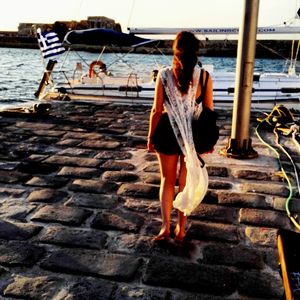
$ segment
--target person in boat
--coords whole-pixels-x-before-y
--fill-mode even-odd
[[[169,104],[175,100],[179,102],[187,98],[195,107],[198,105],[195,100],[199,98],[201,94],[200,74],[201,69],[199,65],[197,54],[199,47],[199,41],[192,32],[185,31],[178,33],[173,43],[173,63],[172,67],[160,70],[157,76],[155,91],[154,100],[150,115],[147,147],[149,152],[156,152],[159,161],[161,181],[159,195],[160,201],[162,222],[160,231],[154,240],[165,240],[170,238],[170,229],[172,206],[175,206],[176,198],[174,202],[177,177],[178,170],[178,193],[182,192],[185,188],[187,176],[186,155],[187,155],[186,148],[182,141],[183,137],[178,132],[178,126],[171,108]],[[171,127],[176,136],[175,140],[169,140],[164,150],[154,141],[154,136],[161,133],[158,132],[158,125],[164,114],[167,114],[170,121],[167,126]],[[184,239],[186,232],[187,213],[178,208],[178,218],[174,233],[174,240],[180,242]],[[213,110],[213,89],[211,76],[205,71],[202,79],[207,81],[205,96],[202,100],[202,104]],[[180,115],[181,119],[188,119],[184,113]],[[162,131],[169,131],[165,127]],[[199,161],[197,155],[196,156],[197,163]]]

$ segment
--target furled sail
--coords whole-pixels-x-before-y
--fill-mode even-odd
[[[91,28],[93,29],[77,30],[73,30],[68,32],[63,40],[68,44],[76,44],[95,45],[99,45],[103,46],[106,45],[129,46],[136,46],[153,42],[154,40],[147,39],[136,36],[132,34],[128,34],[109,29],[99,28]]]

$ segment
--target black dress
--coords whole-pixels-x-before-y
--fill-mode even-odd
[[[152,142],[156,151],[163,154],[172,155],[178,154],[181,155],[182,153],[181,149],[178,143],[169,119],[167,112],[164,112],[161,116],[161,117],[152,138]]]
[[[182,153],[181,149],[179,145],[170,122],[167,112],[163,112],[152,137],[152,142],[155,150],[159,153],[170,155],[174,155],[176,154],[181,155]],[[203,81],[203,70],[202,68],[199,81],[201,85],[201,93],[199,97],[195,100],[199,105],[203,101],[205,94],[209,74],[206,70],[206,76],[204,84]],[[169,100],[164,89],[164,101],[169,101]]]

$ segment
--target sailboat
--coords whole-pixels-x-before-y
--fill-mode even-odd
[[[97,59],[88,63],[77,61],[72,72],[68,73],[61,67],[59,71],[64,80],[55,83],[54,74],[55,60],[49,60],[38,89],[34,95],[41,100],[45,99],[92,100],[102,101],[107,100],[133,104],[152,104],[154,93],[157,70],[149,70],[153,76],[147,82],[136,73],[131,71],[127,76],[118,76],[111,74],[107,68],[106,62],[102,60],[103,54],[107,46],[112,45],[129,48],[129,54],[138,48],[147,46],[155,48],[159,46],[159,40],[142,38],[137,35],[173,35],[182,30],[187,30],[196,34],[211,35],[221,35],[238,34],[239,28],[128,28],[128,34],[106,29],[73,30],[67,33],[63,42],[69,46],[64,59],[64,63],[70,51],[78,44],[90,44],[102,46],[102,49]],[[295,58],[291,58],[291,63],[287,73],[254,73],[253,84],[252,103],[266,104],[295,103],[300,103],[300,78],[296,71],[297,52]],[[202,66],[209,71],[213,78],[214,98],[216,105],[231,105],[233,101],[235,81],[235,72],[214,71],[213,65]],[[286,34],[291,35],[300,34],[300,27],[296,26],[285,25],[276,27],[257,27],[258,35],[269,35]],[[120,59],[124,60],[126,53]],[[88,67],[85,71],[84,64]]]

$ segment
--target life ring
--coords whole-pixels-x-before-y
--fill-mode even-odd
[[[89,69],[89,77],[91,78],[95,76],[96,76],[97,73],[95,72],[94,68],[95,66],[99,66],[100,71],[105,73],[106,71],[106,66],[102,61],[98,60],[99,61],[94,61],[90,64]]]

